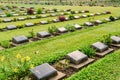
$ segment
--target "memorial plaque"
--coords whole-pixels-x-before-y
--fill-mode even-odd
[[[26,18],[21,18],[23,17],[17,19],[20,21],[26,20],[24,19]]]
[[[111,38],[113,42],[119,44],[120,42],[120,37],[114,36],[111,37]]]
[[[64,33],[68,31],[66,28],[62,27],[60,28],[58,28],[58,30],[60,33]]]
[[[50,16],[54,16],[53,17],[57,15],[55,14],[50,14]]]
[[[57,70],[55,69],[47,63],[45,63],[43,64],[33,68],[32,70],[31,68],[31,71],[38,80],[44,80],[42,79],[47,80],[49,79],[49,78],[57,75]]]
[[[11,22],[13,20],[9,19],[3,19],[3,22]]]
[[[59,20],[57,19],[53,19],[53,22],[59,22]]]
[[[81,52],[77,50],[71,53],[67,54],[66,59],[70,60],[70,62],[77,65],[84,62],[84,61],[88,60],[88,59],[87,55],[86,55]]]
[[[22,35],[23,36],[17,36],[12,38],[12,42],[17,44],[26,43],[24,42],[29,42],[28,38],[26,36]]]
[[[92,26],[94,25],[90,22],[85,22],[85,25],[88,26]]]
[[[32,23],[25,23],[26,28],[27,27],[34,26],[34,24]]]
[[[87,17],[87,15],[83,15],[80,17],[85,18]]]
[[[30,16],[31,19],[36,19],[36,16]]]
[[[92,47],[98,51],[99,52],[103,52],[107,50],[108,50],[108,46],[101,42],[97,42],[93,44],[92,43]]]
[[[41,31],[43,32],[39,32],[38,31],[37,36],[41,38],[48,37],[50,36],[50,33],[45,31]]]
[[[81,17],[79,16],[74,16],[75,19],[79,19]]]
[[[111,20],[109,18],[105,18],[106,21],[110,22]]]
[[[100,24],[102,24],[102,21],[98,20],[96,20],[95,23]]]
[[[13,16],[19,16],[19,14],[13,14]]]
[[[46,15],[41,15],[42,18],[46,18],[48,16]]]
[[[16,29],[18,28],[14,25],[10,25],[5,27],[7,28],[5,29],[10,30]]]
[[[73,26],[77,29],[81,29],[82,27],[80,25],[76,24]]]
[[[41,24],[48,24],[48,21],[40,21]]]

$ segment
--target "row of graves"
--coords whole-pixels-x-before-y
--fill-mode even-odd
[[[23,35],[19,36],[17,36],[13,37],[11,41],[10,40],[11,45],[10,48],[25,44],[29,42],[32,42],[44,39],[49,38],[51,38],[58,35],[69,32],[72,32],[76,30],[80,30],[84,28],[84,29],[86,28],[78,24],[73,24],[75,25],[70,25],[76,29],[74,30],[70,30],[72,29],[68,30],[70,29],[65,27],[56,28],[56,30],[57,31],[53,32],[48,31],[50,32],[44,31],[42,31],[37,33],[36,36],[32,37],[27,37]],[[89,26],[91,27],[96,25],[97,23],[97,25],[100,24],[105,23],[100,20],[96,20],[93,22],[86,22],[82,25],[90,27]],[[108,18],[104,18],[108,20],[105,20],[108,22],[112,21]],[[4,48],[5,47],[1,45],[0,50],[3,50]],[[118,18],[115,20],[120,20]],[[14,27],[15,28],[17,27],[13,26],[12,27],[13,28]],[[11,27],[8,27],[10,30]],[[29,25],[33,25],[31,24],[29,23]]]
[[[10,19],[10,18],[3,19],[2,22],[6,22],[4,23],[9,22],[10,22],[14,21],[12,22],[16,21],[20,21],[32,19],[45,18],[58,16],[63,15],[73,14],[70,12],[64,12],[66,13],[60,12],[62,13],[51,13],[47,15],[47,14],[38,15],[32,16],[22,17]],[[86,13],[90,12],[86,10],[84,10],[82,11],[81,12]],[[77,11],[76,10],[74,14],[78,14],[79,12]],[[14,14],[17,15],[19,14]],[[4,16],[6,15],[1,15]],[[87,17],[86,15],[85,17]],[[96,14],[97,16],[97,13]],[[84,15],[83,16],[84,18]]]
[[[41,11],[43,12],[38,13],[36,9],[34,9],[34,7],[27,8],[23,7],[19,8],[15,6],[9,7],[11,6],[7,7],[9,6],[5,6],[1,8],[0,11],[0,17],[7,17],[7,14],[11,14],[13,16],[24,16],[25,14],[25,16],[29,14],[30,13],[32,15],[36,14],[34,15],[39,14],[53,13],[64,12],[68,12],[79,13],[83,13],[88,10],[82,11],[73,11],[70,9],[65,10],[53,9],[48,9],[42,8]],[[5,14],[6,10],[8,12],[9,13]],[[4,11],[5,11],[5,12],[4,13]],[[9,17],[9,16],[8,15],[8,17]]]
[[[76,50],[70,53],[68,53],[64,59],[59,61],[60,64],[62,65],[66,65],[66,61],[69,61],[69,65],[70,69],[71,69],[75,72],[79,71],[79,70],[88,65],[96,61],[96,57],[95,59],[96,56],[100,58],[104,57],[105,55],[114,51],[113,47],[120,48],[120,37],[118,36],[111,36],[112,42],[113,43],[109,46],[99,41],[95,43],[92,44],[91,47],[92,48],[96,51],[95,56],[94,58],[90,58],[85,54],[82,52],[78,50]],[[36,80],[44,80],[42,79],[49,80],[61,80],[67,76],[68,74],[61,70],[62,71],[58,71],[56,68],[55,66],[54,68],[54,64],[52,65],[51,65],[47,63],[44,63],[40,65],[35,67],[34,68],[30,70],[35,78],[33,79]],[[71,75],[74,74],[73,72]]]
[[[22,25],[23,26],[17,25],[19,26],[13,25],[9,25],[4,28],[1,28],[0,31],[6,31],[10,30],[19,29],[26,27],[30,27],[39,25],[43,25],[53,23],[66,21],[77,19],[90,17],[95,16],[101,15],[104,14],[109,14],[107,13],[109,12],[105,12],[101,13],[98,13],[87,15],[84,14],[80,16],[73,16],[73,18],[72,19],[69,17],[59,16],[58,19],[54,19],[50,21],[51,20],[47,21],[41,21],[36,23],[28,22]],[[89,26],[93,26],[94,24],[90,22],[86,22],[85,25]],[[4,22],[10,22],[13,20],[9,19],[4,19]],[[96,24],[101,23],[103,22],[100,22],[98,19],[96,22]],[[19,20],[25,20],[25,18],[19,18]],[[35,18],[35,16],[31,16],[31,18]],[[112,12],[109,13],[110,15],[111,13]],[[95,23],[95,22],[94,21],[94,23]]]

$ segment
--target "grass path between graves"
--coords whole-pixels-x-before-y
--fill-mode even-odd
[[[0,34],[3,36],[0,36],[0,42],[6,40],[10,40],[13,39],[11,38],[15,36],[24,35],[29,36],[29,32],[33,29],[35,33],[42,31],[47,31],[50,26],[54,26],[55,25],[57,27],[64,27],[68,24],[75,24],[73,23],[78,24],[82,24],[87,21],[89,21],[90,18],[84,18],[80,19],[77,19],[69,21],[55,23],[43,25],[36,26],[23,28],[21,29],[13,30],[4,32],[0,32]],[[94,19],[91,20],[95,20],[100,19],[100,20],[105,18],[109,18],[110,15],[113,15],[112,14],[108,15],[95,16]]]
[[[120,50],[117,51],[112,54],[108,55],[102,59],[101,59],[98,61],[94,63],[83,69],[77,73],[73,75],[67,79],[65,80],[120,80]]]
[[[11,49],[7,49],[2,51],[0,51],[0,56],[4,55],[5,56],[9,57],[10,59],[11,65],[12,63],[15,67],[16,58],[15,57],[17,53],[19,53],[24,56],[29,55],[31,58],[32,63],[36,65],[42,64],[42,63],[46,62],[51,63],[49,62],[54,62],[61,59],[67,54],[68,54],[68,53],[80,48],[81,47],[82,47],[87,44],[88,45],[89,45],[97,41],[102,38],[102,36],[106,34],[111,34],[109,33],[113,34],[111,35],[120,34],[120,26],[119,28],[120,24],[119,25],[120,21],[116,21],[114,22],[103,24],[98,26],[83,30],[70,33],[59,36],[52,38],[44,40],[39,41],[37,42],[31,43],[24,45],[16,47]],[[5,62],[4,60],[4,63],[8,63],[7,59]],[[36,51],[38,51],[38,54],[35,54]],[[2,79],[2,76],[0,72],[1,77]],[[3,63],[0,64],[1,66]],[[7,64],[4,65],[7,66]]]

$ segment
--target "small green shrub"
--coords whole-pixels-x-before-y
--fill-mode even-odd
[[[103,20],[102,21],[103,23],[107,23],[109,21]]]
[[[40,7],[37,11],[37,14],[41,14],[42,13],[42,9]]]
[[[74,25],[67,24],[65,27],[68,31],[75,31],[76,30],[74,26]]]
[[[39,15],[37,15],[36,18],[41,18],[41,16]]]
[[[115,18],[112,16],[111,16],[108,18],[112,21],[115,21]]]
[[[15,18],[13,18],[14,23],[16,21],[18,20]]]
[[[88,45],[84,45],[78,50],[82,51],[82,52],[90,57],[93,57],[95,53],[95,50]]]
[[[70,14],[72,15],[69,15],[69,19],[72,20],[74,19],[74,15]]]
[[[102,37],[101,41],[102,42],[108,45],[112,43],[111,36],[111,34],[107,35],[103,35],[103,39]]]
[[[10,46],[11,45],[9,40],[6,40],[1,42],[1,46],[3,46],[5,48],[9,48]]]
[[[55,8],[52,10],[55,12],[57,12],[57,9]]]
[[[48,28],[49,33],[54,34],[56,34],[58,32],[58,28],[56,26],[52,26]]]
[[[24,28],[24,25],[17,25],[18,30],[19,29]]]
[[[10,13],[7,13],[6,15],[7,17],[11,17],[14,16]]]
[[[33,29],[29,32],[30,36],[30,37],[34,38],[35,37],[35,33]]]
[[[71,14],[75,14],[75,11],[71,11]]]
[[[64,12],[64,15],[68,15],[68,13],[66,12]]]

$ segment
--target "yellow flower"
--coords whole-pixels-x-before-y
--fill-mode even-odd
[[[14,72],[18,72],[18,68],[14,68],[13,72],[14,70]]]
[[[1,59],[2,63],[5,59],[5,56],[2,56]]]
[[[30,61],[30,57],[28,56],[26,56],[26,61]]]
[[[21,58],[21,54],[17,54],[16,57],[16,58],[20,59]]]
[[[21,58],[21,62],[24,62],[26,60],[23,58]]]
[[[33,63],[32,65],[31,63],[30,68],[33,69],[34,67]]]

